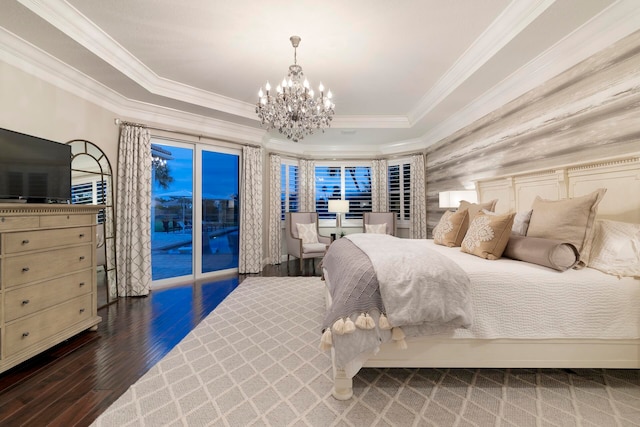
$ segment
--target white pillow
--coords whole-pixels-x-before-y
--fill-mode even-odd
[[[516,213],[511,231],[511,235],[520,236],[526,236],[530,221],[533,210],[528,210],[530,211],[525,211]]]
[[[620,276],[630,276],[640,277],[640,224],[636,224],[607,220],[596,220],[594,238],[592,244],[592,259],[589,263],[589,266],[609,274]]]
[[[305,224],[297,223],[296,225],[298,232],[299,238],[301,238],[303,244],[314,243],[319,243],[318,239],[316,223]]]
[[[367,233],[382,234],[386,234],[386,228],[387,224],[385,223],[381,223],[383,224],[365,224],[365,232]]]

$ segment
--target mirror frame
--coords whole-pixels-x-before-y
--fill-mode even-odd
[[[72,172],[77,171],[89,175],[89,174],[100,175],[100,181],[106,182],[106,191],[103,185],[104,215],[104,235],[105,257],[105,271],[107,290],[107,302],[105,306],[117,301],[118,295],[116,267],[115,244],[115,224],[113,188],[113,177],[111,165],[107,157],[101,149],[95,144],[89,141],[77,139],[66,143],[72,147],[72,153],[71,166]],[[74,168],[73,161],[80,156],[88,156],[95,161],[100,171],[78,169]],[[100,305],[98,308],[105,307]]]

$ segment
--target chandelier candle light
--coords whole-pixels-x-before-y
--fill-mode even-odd
[[[329,127],[334,113],[331,90],[326,91],[321,82],[319,86],[319,96],[315,97],[315,93],[304,76],[302,69],[297,63],[297,51],[301,38],[293,35],[290,40],[294,49],[294,64],[289,67],[289,73],[277,87],[274,95],[268,80],[263,90],[259,90],[256,112],[261,121],[262,125],[266,125],[268,129],[277,129],[288,138],[296,142],[303,139],[305,135],[312,134],[314,129],[324,129]]]

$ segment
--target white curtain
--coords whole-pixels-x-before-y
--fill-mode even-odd
[[[371,187],[372,199],[372,212],[388,212],[388,189],[387,176],[388,164],[387,160],[372,160],[371,177],[372,183]]]
[[[262,203],[263,149],[245,146],[243,150],[243,155],[240,200],[240,234],[239,257],[238,273],[260,273],[262,269],[263,237],[263,214]]]
[[[269,203],[269,232],[268,236],[269,240],[269,264],[280,264],[281,260],[282,235],[281,222],[282,207],[281,206],[281,157],[273,153],[270,157],[270,180]]]
[[[299,209],[300,212],[315,212],[315,162],[307,160],[299,160],[299,192],[300,196]]]
[[[426,193],[425,166],[424,156],[420,154],[411,157],[410,170],[410,224],[409,237],[416,239],[427,239]]]
[[[122,124],[120,131],[120,137],[118,151],[118,165],[116,203],[116,249],[118,296],[145,296],[149,294],[151,282],[151,240],[150,236],[151,220],[151,142],[149,129],[136,125]]]

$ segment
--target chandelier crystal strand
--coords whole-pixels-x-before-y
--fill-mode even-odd
[[[314,92],[305,76],[301,68],[297,63],[297,48],[301,39],[297,36],[292,36],[290,40],[294,49],[294,64],[290,66],[288,74],[276,88],[274,94],[268,80],[263,91],[261,87],[258,93],[258,102],[256,106],[256,112],[261,121],[261,124],[269,129],[278,129],[279,132],[296,143],[306,135],[312,134],[314,129],[324,129],[329,127],[333,116],[335,106],[332,101],[332,95],[330,89],[325,93],[325,87],[320,82],[319,89],[319,94],[316,98]]]

